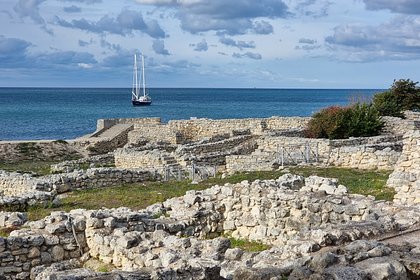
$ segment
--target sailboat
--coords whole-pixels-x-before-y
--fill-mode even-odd
[[[152,101],[151,97],[146,93],[145,75],[144,58],[144,57],[141,53],[141,75],[140,80],[139,82],[138,71],[137,55],[135,53],[134,55],[134,66],[133,77],[132,98],[132,102],[133,106],[142,106],[151,105]]]

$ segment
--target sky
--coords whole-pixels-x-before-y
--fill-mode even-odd
[[[389,88],[395,79],[420,80],[420,0],[59,0],[0,0],[0,87],[131,87],[134,52],[141,53],[145,56],[147,86],[154,87],[258,88]]]

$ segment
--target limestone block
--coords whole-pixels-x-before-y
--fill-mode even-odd
[[[336,187],[332,185],[323,183],[323,184],[320,185],[318,189],[320,191],[324,191],[328,194],[334,194],[336,189]]]
[[[407,279],[407,274],[405,269],[403,265],[399,262],[388,257],[378,257],[376,258],[372,258],[359,262],[354,265],[357,268],[362,269],[373,279]]]

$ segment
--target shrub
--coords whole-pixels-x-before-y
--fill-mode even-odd
[[[374,136],[379,134],[383,126],[383,123],[380,118],[379,112],[370,104],[366,104],[356,103],[349,107],[341,107],[335,106],[326,108],[315,114],[309,122],[305,134],[306,136],[312,138],[318,138],[341,139],[352,137]]]
[[[380,115],[384,116],[403,117],[403,108],[401,103],[399,103],[395,95],[390,91],[386,91],[382,93],[375,94],[373,98],[373,106],[376,108]]]
[[[382,93],[376,94],[373,99],[373,104],[378,111],[381,115],[386,116],[403,117],[403,110],[420,110],[420,88],[417,86],[418,82],[414,82],[409,79],[401,79],[399,80],[394,80],[393,84],[389,90]]]
[[[348,128],[348,137],[361,137],[374,136],[379,134],[384,125],[384,123],[381,119],[380,115],[373,105],[364,103],[364,104],[357,103],[350,108],[348,118],[342,119],[345,128]]]
[[[324,109],[314,114],[309,122],[305,131],[305,136],[311,138],[331,138],[336,132],[338,130],[343,129],[337,126],[341,123],[340,119],[344,118],[347,113],[348,108],[341,107],[337,106],[332,106]]]

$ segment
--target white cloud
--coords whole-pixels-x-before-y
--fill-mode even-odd
[[[232,57],[237,58],[248,58],[256,60],[260,60],[262,59],[262,55],[258,53],[248,52],[242,54],[238,53],[233,53]]]
[[[158,40],[160,39],[153,41],[153,46],[152,44],[153,49],[156,54],[165,55],[170,55],[169,51],[165,48],[165,44],[163,40]]]
[[[378,60],[401,60],[420,59],[420,17],[410,16],[399,16],[385,23],[375,26],[349,24],[336,27],[333,35],[326,38],[326,41],[333,50],[346,51],[350,54],[340,59],[364,62]]]
[[[265,18],[283,18],[289,16],[288,8],[282,0],[262,0],[258,1],[252,0],[239,0],[235,1],[217,0],[174,1],[150,0],[138,0],[139,3],[151,5],[171,7],[177,9],[176,15],[181,21],[181,28],[191,33],[207,32],[211,30],[233,35],[238,34],[252,33],[259,34],[269,34],[273,32],[273,28],[269,22],[265,21],[259,21],[256,19]]]
[[[366,8],[370,10],[380,10],[385,9],[395,13],[410,14],[416,14],[420,15],[420,4],[418,0],[364,0],[365,5],[366,3]]]
[[[93,67],[93,66],[92,64],[84,63],[78,63],[78,66],[81,68],[85,69],[89,69]]]
[[[39,7],[42,3],[46,1],[47,0],[19,0],[17,4],[15,5],[14,10],[19,16],[23,18],[27,17],[31,18],[34,22],[40,24],[44,24],[45,22],[43,18],[41,16],[39,12]]]
[[[203,51],[207,51],[208,49],[208,45],[206,40],[204,39],[202,39],[202,41],[196,44],[193,44],[191,45],[195,47],[194,50],[199,52]]]
[[[222,37],[221,37],[219,41],[223,44],[227,46],[236,47],[240,49],[241,50],[245,48],[252,48],[252,49],[256,48],[255,42],[253,41],[245,41],[239,40],[237,41],[230,38]]]
[[[78,29],[100,34],[111,33],[109,34],[128,35],[136,31],[140,31],[145,33],[154,38],[164,38],[166,35],[164,31],[156,20],[145,21],[141,13],[136,11],[126,9],[121,11],[116,17],[112,17],[106,14],[97,21],[88,20],[84,18],[67,21],[58,17],[55,18],[55,23],[63,27]]]

